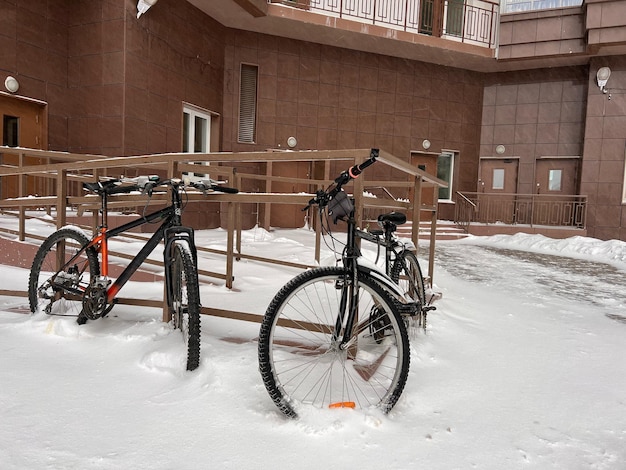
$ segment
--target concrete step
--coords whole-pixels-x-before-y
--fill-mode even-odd
[[[450,222],[441,221],[437,223],[436,230],[436,240],[454,240],[467,237],[468,235],[465,231],[454,224]],[[418,236],[420,240],[429,240],[431,235],[431,222],[420,222],[419,229],[419,234]],[[407,223],[398,227],[397,234],[401,237],[410,237],[412,232],[412,222],[408,221]]]

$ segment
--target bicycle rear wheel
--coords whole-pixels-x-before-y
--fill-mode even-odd
[[[186,369],[190,371],[194,370],[199,366],[200,354],[200,311],[201,307],[197,272],[189,246],[186,242],[176,241],[172,247],[172,259],[170,267],[170,292],[168,296],[172,324],[175,329],[181,330],[183,338],[187,351],[187,358]]]
[[[424,281],[420,266],[417,258],[413,252],[409,250],[403,250],[397,255],[392,267],[390,275],[391,279],[398,284],[405,297],[413,302],[418,303],[420,308],[417,315],[410,317],[409,326],[426,328],[426,315],[421,309],[425,304],[425,292]]]
[[[79,254],[80,250],[90,241],[79,229],[65,228],[55,232],[46,239],[37,251],[30,271],[28,293],[30,310],[34,313],[41,312],[54,315],[78,316],[82,310],[82,302],[83,294],[89,285],[92,278],[98,276],[100,272],[97,253],[94,248],[89,248]]]
[[[363,274],[359,274],[358,316],[347,348],[340,348],[332,336],[341,306],[341,298],[347,272],[341,268],[318,268],[303,273],[293,279],[278,292],[268,307],[261,326],[259,340],[259,359],[260,371],[266,388],[274,402],[285,415],[295,418],[303,404],[319,408],[349,407],[362,409],[376,406],[388,413],[397,402],[405,385],[409,368],[409,345],[406,330],[393,301],[380,285]]]

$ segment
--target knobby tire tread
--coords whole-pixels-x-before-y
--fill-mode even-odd
[[[200,314],[201,306],[197,270],[187,244],[185,248],[180,242],[175,242],[173,249],[174,260],[172,264],[172,276],[180,275],[184,274],[186,282],[187,292],[187,300],[188,332],[183,332],[183,336],[187,338],[187,359],[186,370],[192,371],[198,368],[200,361],[201,325]],[[172,288],[181,284],[183,279],[172,279]],[[172,292],[169,298],[174,299],[179,293]],[[170,305],[170,310],[175,316],[174,306]],[[182,271],[177,270],[177,266],[182,267]],[[179,324],[180,329],[185,326]]]
[[[82,247],[89,243],[89,239],[76,230],[66,228],[58,230],[49,236],[42,244],[39,248],[34,258],[29,275],[29,287],[28,292],[30,312],[35,313],[38,307],[38,298],[39,278],[43,263],[50,251],[57,246],[60,241],[70,239],[75,241]],[[85,251],[89,263],[90,275],[92,278],[100,274],[100,269],[97,252],[92,246]]]
[[[421,304],[424,305],[425,301],[425,292],[424,281],[419,262],[414,253],[408,250],[404,250],[398,254],[393,264],[390,276],[395,283],[398,283],[403,270],[405,270],[405,259],[411,259],[413,264],[417,267],[418,277],[416,286]]]

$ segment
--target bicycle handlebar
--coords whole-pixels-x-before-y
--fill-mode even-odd
[[[169,186],[175,189],[181,187],[191,187],[205,192],[210,190],[234,194],[239,193],[238,189],[220,185],[219,182],[210,179],[204,179],[200,181],[192,181],[176,179],[170,179],[162,180],[156,175],[142,176],[134,178],[127,178],[113,179],[91,183],[83,183],[83,187],[87,190],[98,193],[105,193],[109,195],[116,194],[125,194],[137,191],[151,195],[155,187],[162,186]]]
[[[356,179],[362,172],[365,169],[370,166],[375,162],[379,155],[379,149],[371,149],[370,158],[359,165],[355,165],[343,172],[335,179],[335,183],[340,187],[348,182],[352,179]]]
[[[312,198],[307,205],[301,210],[305,211],[312,205],[316,204],[322,207],[326,206],[330,200],[334,198],[335,195],[341,191],[343,185],[347,184],[350,180],[355,179],[361,174],[363,170],[375,163],[379,155],[379,149],[372,148],[370,154],[370,158],[360,164],[355,165],[344,171],[334,180],[335,186],[331,189],[321,190],[317,191],[316,197]]]
[[[236,188],[222,186],[216,181],[209,179],[202,179],[204,180],[194,182],[190,181],[185,183],[186,185],[202,191],[212,190],[231,194],[235,194],[240,191]]]

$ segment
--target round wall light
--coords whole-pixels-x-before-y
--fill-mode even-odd
[[[12,77],[13,76],[8,76],[5,81],[4,83],[6,88],[10,93],[14,93],[18,91],[19,87],[19,83],[16,78]]]
[[[505,146],[501,144],[496,146],[495,150],[498,155],[502,155],[506,150]]]
[[[422,143],[423,148],[427,150],[428,149],[431,147],[431,143],[428,139],[424,139]]]
[[[289,147],[290,148],[294,148],[297,144],[297,139],[294,137],[292,136],[287,139],[287,144]]]

